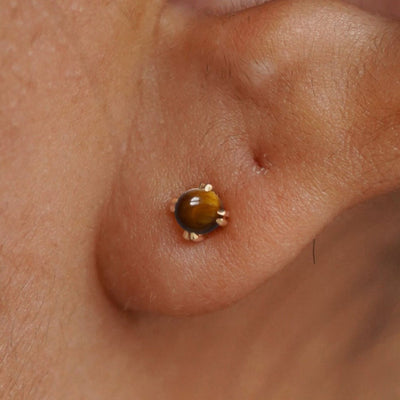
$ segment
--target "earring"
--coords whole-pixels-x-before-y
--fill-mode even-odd
[[[178,198],[171,200],[170,209],[174,214],[177,222],[184,230],[183,235],[184,239],[196,242],[204,240],[204,235],[219,227],[223,227],[227,225],[228,212],[223,207],[219,196],[215,193],[211,184],[200,184],[199,188],[190,189],[186,191]]]

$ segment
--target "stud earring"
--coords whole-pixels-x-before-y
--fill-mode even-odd
[[[184,229],[183,235],[184,239],[196,242],[204,240],[204,235],[219,227],[227,226],[228,220],[228,212],[224,209],[219,196],[215,193],[211,184],[200,184],[199,188],[195,188],[187,190],[178,198],[171,200],[170,209],[175,215],[176,220],[180,226]]]

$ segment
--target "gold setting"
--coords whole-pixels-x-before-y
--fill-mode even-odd
[[[225,227],[228,223],[228,219],[229,213],[223,207],[218,195],[213,190],[213,186],[207,182],[207,184],[201,183],[198,188],[194,188],[186,191],[178,198],[173,198],[170,202],[169,210],[173,212],[178,223],[184,230],[183,237],[187,241],[198,242],[204,240],[206,234],[219,227]]]

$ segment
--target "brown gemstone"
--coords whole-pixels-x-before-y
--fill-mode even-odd
[[[222,204],[217,194],[213,191],[206,191],[203,189],[190,189],[181,195],[176,204],[175,209],[175,218],[182,228],[189,232],[193,232],[199,234],[204,234],[210,232],[219,226],[216,221],[219,218],[218,211],[222,209]]]

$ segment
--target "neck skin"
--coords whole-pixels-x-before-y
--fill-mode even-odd
[[[125,312],[110,302],[99,283],[94,252],[98,221],[111,194],[110,183],[114,179],[124,147],[120,145],[128,135],[136,118],[127,116],[138,107],[131,99],[131,92],[140,95],[140,82],[134,80],[138,67],[135,59],[147,57],[146,39],[154,32],[161,15],[161,2],[106,2],[94,6],[92,1],[77,3],[62,0],[53,6],[14,7],[3,0],[0,8],[8,11],[0,19],[2,37],[0,85],[0,210],[0,397],[39,399],[241,399],[388,399],[395,398],[400,372],[400,303],[398,295],[400,254],[398,243],[400,235],[400,193],[392,193],[369,201],[341,214],[315,238],[315,264],[311,244],[288,266],[238,303],[213,313],[187,318],[169,317],[137,312]],[[151,81],[153,71],[148,71],[147,80]]]

